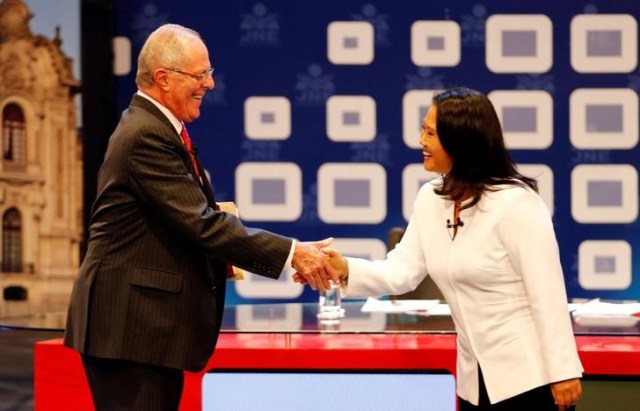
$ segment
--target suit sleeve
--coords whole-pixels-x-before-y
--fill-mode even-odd
[[[130,185],[135,194],[148,209],[165,223],[166,227],[197,247],[201,247],[213,257],[233,264],[241,268],[277,279],[284,266],[292,246],[292,239],[262,230],[245,227],[236,217],[230,214],[216,211],[210,207],[200,185],[188,171],[181,153],[181,148],[177,147],[172,140],[159,130],[147,127],[144,131],[135,136],[135,141],[131,146],[127,164]]]

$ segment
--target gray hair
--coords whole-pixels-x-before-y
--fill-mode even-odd
[[[200,36],[196,31],[177,24],[164,24],[151,33],[145,42],[140,52],[138,59],[138,65],[135,82],[139,86],[151,87],[153,84],[152,72],[159,68],[179,68],[181,63],[184,62],[187,57],[185,53],[188,43],[197,40],[202,41]]]

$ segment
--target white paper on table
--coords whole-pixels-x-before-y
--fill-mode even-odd
[[[361,310],[363,312],[374,312],[397,313],[427,312],[431,309],[439,304],[439,300],[380,300],[369,296],[366,301]]]
[[[572,310],[574,317],[631,317],[640,315],[640,303],[615,303],[603,302],[597,298],[580,305],[576,304],[573,310]]]
[[[427,310],[427,315],[434,316],[451,316],[451,310],[448,304],[442,303],[440,303],[432,307]]]

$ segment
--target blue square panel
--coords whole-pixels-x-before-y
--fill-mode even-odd
[[[502,126],[505,143],[508,149],[518,149],[541,150],[549,148],[553,142],[554,136],[553,110],[554,102],[551,94],[543,90],[493,90],[488,96],[494,106]]]
[[[370,201],[371,189],[369,180],[341,179],[335,180],[335,205],[339,207],[370,207]]]
[[[255,320],[282,320],[287,318],[287,313],[284,305],[275,305],[267,310],[259,310],[261,309],[254,310],[252,318]],[[260,281],[259,278],[262,278],[266,281],[273,281],[273,279],[268,278],[261,276],[255,276],[254,281]]]
[[[608,132],[621,133],[623,130],[623,105],[608,105],[588,104],[586,107],[586,128],[587,132]]]
[[[282,309],[275,310],[273,318],[268,314],[273,310],[273,305],[250,304],[240,304],[235,307],[235,322],[237,330],[242,331],[260,330],[269,328],[285,330],[298,330],[302,325],[302,307],[297,304],[287,304]],[[235,281],[236,290],[243,298],[294,298],[300,295],[301,288],[293,287],[293,282],[283,283],[279,280],[268,279],[264,282],[257,282],[258,275],[250,275],[243,281]],[[240,410],[233,406],[229,409]],[[218,403],[215,408],[220,409]]]
[[[360,123],[360,113],[356,111],[346,111],[344,112],[343,113],[343,125],[359,125]]]
[[[359,224],[366,223],[375,224],[380,222],[387,216],[386,179],[386,171],[380,164],[374,163],[325,163],[318,169],[318,217],[325,223]]]
[[[533,133],[537,132],[537,111],[536,107],[503,107],[502,113],[503,117],[503,128],[505,132],[528,132]]]
[[[445,38],[440,36],[431,36],[427,38],[427,49],[430,50],[444,50],[445,48]]]
[[[502,52],[504,57],[535,57],[537,52],[536,37],[536,32],[527,30],[506,30],[502,32]]]
[[[637,69],[638,59],[638,26],[637,11],[635,16],[631,14],[619,14],[601,13],[579,14],[574,16],[571,21],[569,50],[571,65],[574,70],[580,73],[631,73]]]
[[[628,289],[632,281],[632,249],[630,244],[623,240],[585,240],[579,245],[578,252],[578,282],[583,289],[600,291],[605,290],[623,290]]]
[[[413,23],[411,27],[411,60],[416,66],[429,67],[451,67],[456,66],[460,63],[461,53],[461,28],[458,22],[451,20],[418,20]]]
[[[587,57],[620,57],[622,54],[622,33],[618,30],[587,30]]]
[[[589,181],[587,184],[588,195],[587,204],[591,207],[618,207],[622,206],[622,182],[613,180],[609,181],[597,180],[599,181]]]
[[[638,216],[638,172],[635,166],[631,164],[581,164],[574,167],[571,173],[571,215],[578,223],[632,223],[636,221]]]
[[[492,14],[487,19],[485,25],[485,61],[488,69],[495,73],[546,73],[553,67],[553,50],[555,46],[553,39],[553,23],[549,16],[542,14]]]
[[[357,49],[358,47],[358,38],[356,37],[345,37],[344,40],[344,48]]]
[[[247,138],[254,140],[284,140],[289,138],[291,134],[291,104],[288,98],[280,96],[249,96],[244,103],[244,131]]]
[[[252,181],[252,191],[253,203],[257,205],[264,204],[285,204],[285,188],[286,182],[282,179],[263,179],[257,178]]]
[[[235,182],[236,186],[235,199],[240,216],[244,221],[295,221],[300,217],[302,210],[302,175],[300,167],[295,163],[273,162],[243,162],[237,167],[235,173]]]
[[[595,256],[593,262],[594,260],[594,272],[598,274],[611,274],[616,272],[616,258],[613,256]]]
[[[371,96],[339,95],[333,95],[326,100],[326,117],[327,135],[330,140],[338,142],[368,142],[375,139],[377,131],[376,101]]]
[[[264,124],[271,124],[275,122],[275,113],[271,112],[265,112],[261,113],[261,123]]]
[[[353,65],[367,65],[373,62],[375,53],[375,49],[374,45],[375,39],[374,29],[372,24],[366,21],[332,21],[327,27],[327,57],[330,62],[338,65],[342,64]],[[312,47],[306,47],[307,51],[313,52]],[[301,45],[305,45],[306,38],[303,38]],[[307,54],[308,57],[314,54]]]
[[[587,89],[575,89],[570,96],[570,140],[575,147],[581,149],[631,149],[637,146],[640,137],[639,128],[639,100],[637,92],[631,88],[589,88]]]

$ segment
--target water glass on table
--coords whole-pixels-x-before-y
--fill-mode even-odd
[[[344,317],[345,311],[341,306],[341,296],[340,285],[331,283],[331,287],[325,291],[320,291],[319,296],[319,304],[317,317],[320,319],[336,319]]]

